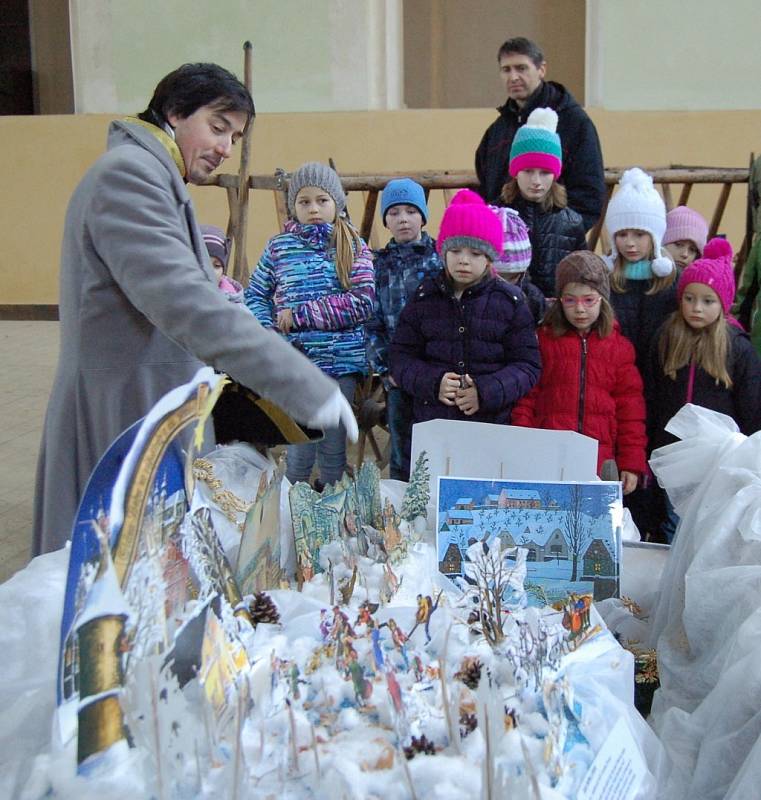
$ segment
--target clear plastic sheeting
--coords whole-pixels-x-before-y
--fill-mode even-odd
[[[34,757],[46,747],[51,735],[51,721],[56,704],[57,645],[60,634],[61,616],[69,553],[68,547],[36,558],[24,569],[0,586],[0,607],[4,613],[0,628],[0,767],[0,798],[16,798],[29,777]]]
[[[730,417],[688,404],[669,423],[668,430],[682,440],[654,452],[650,464],[662,487],[666,489],[682,521],[662,578],[660,596],[652,616],[651,643],[657,648],[661,686],[654,698],[651,721],[671,761],[669,775],[658,796],[669,800],[758,797],[761,784],[761,747],[761,606],[761,433],[745,438]]]

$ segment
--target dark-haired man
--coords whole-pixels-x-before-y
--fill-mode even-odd
[[[487,202],[499,205],[502,188],[509,179],[508,169],[510,150],[515,134],[535,108],[550,107],[558,114],[557,132],[561,140],[563,169],[559,181],[566,187],[569,206],[582,215],[587,231],[598,221],[604,204],[605,190],[602,154],[596,129],[590,118],[563,85],[552,81],[545,81],[546,63],[543,53],[536,43],[523,37],[517,37],[504,42],[498,52],[498,61],[507,96],[507,102],[498,109],[500,116],[486,131],[477,149],[475,159],[477,176],[480,183],[480,192]]]
[[[70,200],[65,222],[60,271],[60,358],[46,417],[38,465],[33,548],[34,555],[60,548],[70,535],[78,503],[92,469],[114,439],[149,410],[167,391],[190,380],[203,363],[228,373],[238,381],[279,404],[295,418],[313,427],[343,427],[356,439],[356,421],[337,384],[274,332],[265,331],[250,313],[229,303],[219,289],[196,219],[186,183],[202,183],[229,155],[256,113],[249,92],[231,73],[214,64],[186,64],[165,77],[157,86],[148,108],[137,117],[111,123],[106,151],[86,173]]]

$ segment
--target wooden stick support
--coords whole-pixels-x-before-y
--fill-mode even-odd
[[[249,273],[245,254],[247,235],[249,188],[248,187],[248,169],[251,137],[254,125],[253,117],[244,132],[241,142],[240,162],[238,176],[238,200],[236,233],[233,267],[233,278],[244,285],[248,283]],[[250,41],[246,41],[243,46],[244,54],[244,85],[252,94],[252,45]]]

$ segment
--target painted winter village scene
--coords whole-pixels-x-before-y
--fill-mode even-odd
[[[533,605],[546,605],[561,602],[571,594],[591,594],[595,601],[618,596],[623,512],[620,484],[608,482],[549,483],[463,479],[441,476],[439,480],[437,519],[437,548],[440,572],[453,580],[466,578],[467,549],[475,543],[496,540],[504,547],[525,549],[528,598]]]
[[[645,797],[655,782],[643,755],[643,739],[651,736],[632,704],[633,657],[609,633],[591,600],[617,593],[619,485],[492,482],[432,476],[425,451],[418,453],[409,485],[381,480],[378,468],[369,461],[318,493],[306,484],[288,485],[281,464],[247,442],[230,442],[196,459],[193,451],[222,387],[222,378],[202,369],[194,381],[164,398],[95,471],[74,537],[61,635],[57,715],[52,747],[36,756],[24,797],[271,798],[623,798]],[[627,789],[610,794],[623,768],[628,776]],[[569,539],[572,515],[578,516],[578,542]],[[440,521],[435,532],[426,522],[437,507]]]

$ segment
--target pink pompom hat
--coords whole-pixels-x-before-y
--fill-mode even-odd
[[[730,309],[734,300],[736,286],[732,264],[733,252],[731,245],[725,238],[713,238],[705,245],[702,258],[698,259],[685,269],[679,279],[677,287],[677,296],[680,303],[685,289],[689,284],[698,283],[709,287],[718,295],[725,316],[729,316]]]
[[[460,247],[469,247],[482,252],[493,262],[498,260],[502,253],[503,245],[503,233],[501,221],[478,194],[468,189],[463,189],[456,194],[447,208],[442,219],[437,240],[437,250],[443,258],[448,250]]]

